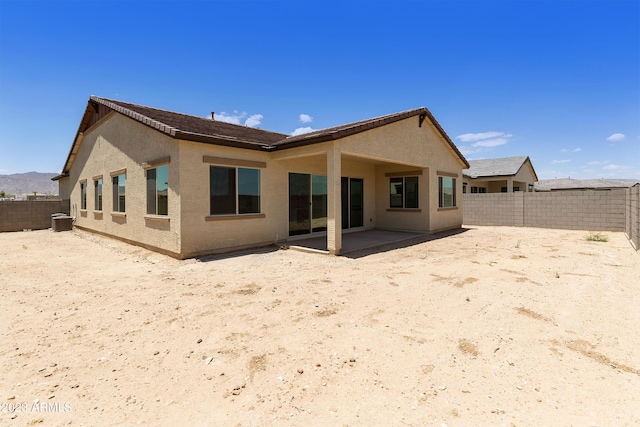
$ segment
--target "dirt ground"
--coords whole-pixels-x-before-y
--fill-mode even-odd
[[[587,232],[505,227],[475,227],[461,233],[407,247],[354,258],[328,256],[273,248],[200,260],[180,261],[111,239],[80,231],[64,232],[37,231],[0,234],[1,345],[0,350],[0,426],[46,425],[251,426],[279,425],[384,426],[554,425],[597,426],[640,425],[640,256],[621,233],[606,233],[609,242],[587,242]]]

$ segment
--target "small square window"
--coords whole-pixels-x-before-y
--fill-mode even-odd
[[[409,177],[394,177],[390,178],[390,208],[419,208],[418,201],[418,176],[411,176]]]

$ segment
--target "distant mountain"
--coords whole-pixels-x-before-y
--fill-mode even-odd
[[[29,172],[7,175],[0,175],[0,190],[8,194],[14,194],[20,198],[24,195],[31,194],[35,191],[39,194],[58,194],[58,183],[50,180],[59,174],[53,173],[49,173]]]

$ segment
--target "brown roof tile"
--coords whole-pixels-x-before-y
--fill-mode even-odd
[[[214,120],[206,118],[189,115],[113,100],[92,96],[91,100],[102,104],[117,111],[163,132],[184,139],[205,142],[208,138],[213,143],[223,140],[245,144],[261,146],[268,146],[287,137],[288,135]]]
[[[212,120],[208,118],[189,115],[95,96],[91,96],[84,116],[82,120],[61,175],[58,179],[68,173],[74,158],[74,149],[80,134],[90,127],[92,122],[91,105],[99,104],[131,118],[159,131],[176,138],[198,142],[239,147],[258,150],[277,150],[334,140],[415,116],[420,116],[419,120],[420,126],[427,117],[463,163],[468,167],[467,161],[429,111],[423,107],[346,124],[295,136]]]

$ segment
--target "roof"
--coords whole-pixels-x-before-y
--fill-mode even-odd
[[[628,188],[640,183],[640,180],[626,179],[587,179],[581,180],[566,178],[562,179],[557,179],[541,180],[534,184],[534,191],[574,190],[592,189]]]
[[[211,138],[213,143],[216,139],[228,140],[253,145],[270,145],[287,137],[289,135],[214,120],[207,118],[184,114],[130,103],[91,96],[90,100],[104,105],[122,114],[146,124],[156,127],[156,124],[160,125],[160,131],[179,138],[190,140],[198,137]],[[151,119],[152,123],[145,119]]]
[[[463,175],[470,178],[490,177],[499,176],[515,176],[527,161],[528,161],[531,167],[535,180],[537,181],[537,176],[528,156],[514,156],[516,157],[496,158],[491,159],[471,160],[469,162],[470,168],[463,170]]]
[[[174,138],[198,142],[252,149],[273,151],[334,140],[382,126],[414,116],[420,116],[420,126],[427,117],[464,165],[470,165],[430,112],[424,107],[359,121],[295,136],[218,121],[212,119],[184,114],[95,96],[91,96],[61,175],[52,179],[57,180],[67,175],[81,142],[84,132],[95,123],[94,119],[100,106],[104,106]]]

